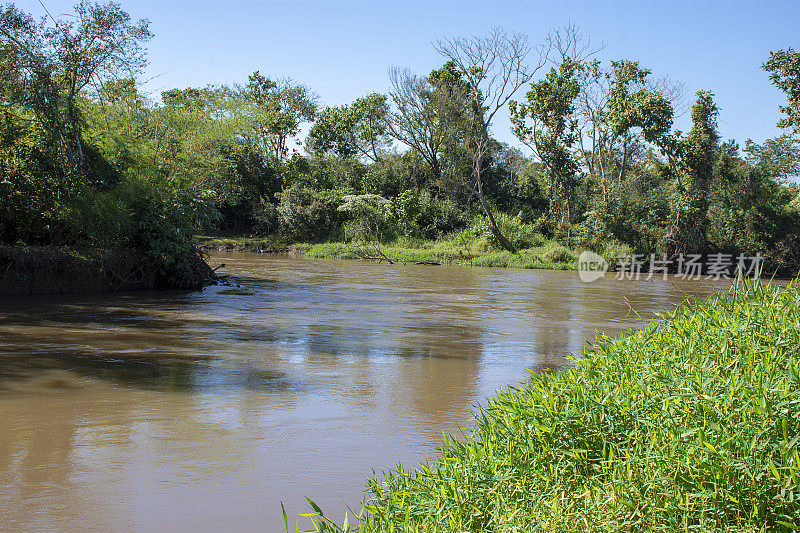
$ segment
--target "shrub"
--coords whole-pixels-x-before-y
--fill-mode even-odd
[[[530,224],[526,224],[521,221],[521,215],[513,217],[501,212],[493,213],[494,218],[499,230],[517,250],[537,246],[541,246],[547,240]],[[488,244],[494,249],[500,250],[502,247],[499,242],[491,231],[488,219],[484,216],[480,216],[475,222],[480,225],[482,234],[486,239]]]
[[[602,249],[606,240],[610,238],[608,230],[600,214],[596,211],[592,210],[587,212],[582,222],[573,225],[572,234],[573,245],[578,248],[587,249],[598,252]]]
[[[315,190],[299,184],[294,184],[279,194],[278,217],[281,234],[291,241],[317,241],[334,236],[341,231],[342,226],[348,215],[338,210],[341,200],[350,191],[339,189],[331,189]]]
[[[178,288],[188,288],[196,286],[196,279],[198,275],[198,255],[191,239],[191,229],[196,226],[198,216],[202,216],[203,207],[193,205],[201,199],[187,193],[174,193],[160,194],[153,188],[132,183],[130,188],[126,193],[126,202],[130,210],[129,218],[120,230],[123,234],[125,243],[132,248],[144,252],[148,260],[157,267],[158,286]]]
[[[254,227],[254,233],[257,235],[269,235],[274,233],[280,229],[280,221],[278,209],[273,203],[261,198],[258,204],[254,207],[252,215],[255,222]]]
[[[465,226],[469,221],[469,216],[464,210],[449,199],[440,199],[433,196],[425,190],[420,195],[420,213],[416,222],[420,228],[421,237],[431,239],[438,238]]]
[[[372,242],[381,243],[387,231],[386,221],[388,200],[379,195],[371,194],[364,194],[360,195],[346,195],[342,197],[342,203],[337,210],[348,214],[351,220],[346,223],[345,230],[346,236],[362,242]]]
[[[574,252],[562,245],[551,241],[545,248],[542,253],[542,257],[546,262],[561,263],[568,263],[576,260],[577,256]]]
[[[387,206],[387,218],[395,227],[397,235],[411,237],[418,237],[421,233],[419,223],[419,219],[422,208],[420,196],[416,190],[406,190],[393,199]]]

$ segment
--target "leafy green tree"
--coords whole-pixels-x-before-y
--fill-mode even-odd
[[[772,139],[768,139],[759,145],[748,140],[745,150],[751,163],[760,168],[763,174],[772,178],[781,183],[788,183],[791,179],[800,175],[800,139],[785,134]]]
[[[674,211],[674,220],[668,230],[664,240],[667,251],[675,254],[704,252],[707,247],[707,234],[709,203],[709,191],[719,144],[719,135],[717,129],[717,118],[719,111],[713,100],[713,94],[708,91],[698,91],[696,102],[692,109],[692,128],[686,138],[680,140],[681,165],[677,178]]]
[[[765,71],[769,72],[772,83],[787,95],[787,105],[779,107],[785,116],[778,123],[778,127],[793,128],[794,134],[800,134],[800,53],[789,47],[788,49],[770,53],[770,58],[761,66]]]
[[[375,92],[365,97],[357,99],[352,105],[326,108],[319,113],[307,139],[307,144],[310,150],[319,155],[332,154],[340,158],[362,157],[375,163],[391,147],[391,140],[387,134],[389,115],[389,109],[386,96]]]
[[[75,17],[54,20],[52,25],[47,25],[47,18],[38,23],[30,16],[11,5],[0,8],[0,62],[3,67],[4,94],[11,106],[7,112],[16,107],[22,119],[35,118],[47,135],[45,143],[66,173],[71,174],[79,170],[86,160],[86,149],[83,139],[84,127],[80,101],[88,92],[101,86],[104,82],[124,76],[132,77],[139,73],[146,63],[143,45],[151,37],[148,20],[132,22],[129,14],[114,2],[103,4],[83,0],[75,6]]]
[[[238,97],[244,105],[239,112],[245,114],[248,120],[247,130],[243,131],[260,152],[269,157],[275,165],[284,161],[289,155],[288,141],[299,132],[301,124],[313,121],[317,112],[316,96],[306,87],[289,79],[274,81],[257,71],[250,75],[247,85],[238,88]]]
[[[611,135],[622,139],[622,155],[617,182],[622,182],[626,171],[629,154],[629,146],[635,138],[636,130],[640,133],[644,141],[661,148],[667,146],[670,140],[669,136],[673,121],[673,109],[669,100],[658,90],[647,85],[648,78],[651,73],[649,69],[641,68],[637,61],[611,61],[613,75],[609,100],[608,118],[611,126]]]
[[[47,243],[72,241],[87,236],[81,220],[80,206],[87,197],[107,189],[119,180],[119,170],[105,160],[91,139],[85,113],[88,102],[99,97],[97,89],[107,82],[138,73],[146,63],[143,45],[150,37],[147,21],[132,22],[129,15],[114,3],[103,4],[82,1],[75,8],[75,15],[55,20],[43,19],[38,22],[12,5],[0,7],[0,97],[3,101],[0,124],[0,171],[3,175],[3,211],[0,215],[3,239]]]
[[[643,68],[638,62],[627,60],[612,61],[609,69],[604,69],[598,60],[583,63],[579,71],[581,91],[577,101],[576,110],[579,134],[577,139],[584,168],[588,175],[602,189],[602,210],[608,211],[612,187],[619,187],[636,158],[647,160],[650,148],[654,148],[665,155],[672,154],[675,142],[670,132],[674,115],[674,106],[681,103],[683,96],[683,85],[673,83],[667,78],[653,78],[650,69]]]
[[[306,141],[309,151],[320,156],[331,155],[346,159],[354,157],[358,151],[355,138],[355,117],[349,105],[334,107],[328,107],[322,110],[318,115]]]
[[[557,66],[550,69],[545,78],[533,84],[527,94],[525,103],[510,102],[510,107],[513,133],[526,145],[530,147],[547,170],[549,181],[548,189],[549,209],[552,221],[556,227],[565,227],[568,239],[573,215],[572,209],[574,188],[576,184],[579,166],[572,153],[572,148],[577,139],[577,122],[574,117],[575,101],[579,93],[579,86],[576,72],[580,65],[570,58],[566,58]],[[559,208],[563,201],[565,207],[563,211]]]

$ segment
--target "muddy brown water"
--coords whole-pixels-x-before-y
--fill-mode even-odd
[[[726,285],[705,280],[616,280],[612,277],[586,284],[573,272],[376,264],[299,259],[269,255],[218,253],[209,260],[213,267],[223,262],[234,286],[210,287],[201,292],[147,292],[0,298],[0,531],[282,531],[281,501],[293,519],[308,509],[304,497],[311,497],[340,522],[348,505],[358,509],[366,477],[399,461],[408,467],[433,457],[443,432],[456,434],[471,423],[470,410],[499,387],[522,383],[533,372],[562,368],[599,330],[611,335],[643,323],[638,319],[676,308],[688,294],[703,297]]]

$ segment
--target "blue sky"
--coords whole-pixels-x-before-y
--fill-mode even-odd
[[[550,28],[575,23],[596,43],[606,43],[599,59],[634,58],[658,74],[666,74],[686,84],[691,94],[703,88],[714,92],[721,111],[719,123],[723,138],[763,140],[781,133],[774,124],[779,118],[778,106],[786,101],[759,67],[771,51],[790,46],[800,50],[800,1],[624,1],[530,0],[526,2],[343,1],[339,2],[295,1],[120,0],[124,8],[137,18],[149,18],[154,37],[150,44],[149,89],[155,92],[172,88],[244,81],[254,69],[275,77],[290,77],[307,85],[319,95],[322,105],[341,105],[373,91],[386,92],[390,66],[405,66],[424,74],[443,63],[430,44],[438,37],[483,33],[494,25],[527,34],[532,42],[540,42]],[[54,15],[71,11],[72,0],[41,0]],[[517,146],[508,129],[508,121],[503,117],[494,124],[495,136]],[[16,1],[19,7],[37,16],[45,14],[38,0]],[[688,115],[676,120],[676,128],[688,130]]]

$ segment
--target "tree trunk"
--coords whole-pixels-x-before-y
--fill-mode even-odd
[[[513,254],[517,254],[517,251],[510,241],[504,237],[498,227],[485,198],[482,188],[482,182],[480,174],[480,165],[476,168],[477,178],[476,182],[477,186],[477,195],[479,198],[482,207],[490,223],[490,230],[503,248]]]
[[[628,156],[627,143],[627,136],[623,144],[623,156],[621,164],[619,175],[617,181],[619,185],[624,178],[625,170],[627,163]]]

